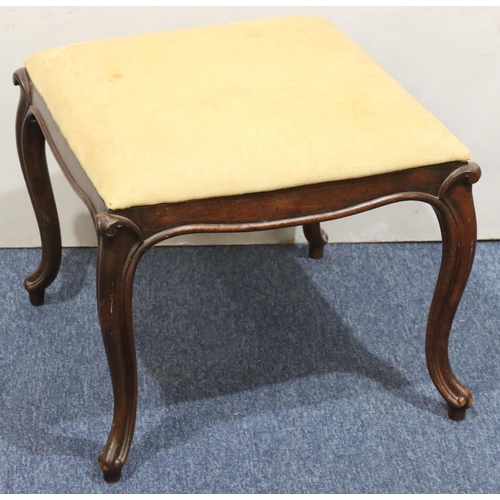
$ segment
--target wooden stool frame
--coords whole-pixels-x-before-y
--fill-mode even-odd
[[[320,228],[320,222],[344,217],[400,201],[415,200],[429,203],[436,212],[441,229],[443,246],[441,266],[428,318],[425,347],[428,370],[433,383],[447,403],[449,418],[461,421],[472,402],[471,392],[457,380],[450,367],[448,356],[448,340],[454,317],[468,279],[474,258],[476,242],[476,221],[471,188],[481,175],[480,168],[473,162],[454,162],[399,171],[375,176],[309,185],[275,191],[114,210],[108,210],[67,143],[26,71],[23,67],[14,73],[14,83],[22,88],[16,122],[17,145],[20,161],[41,234],[42,256],[39,267],[24,280],[32,305],[43,305],[44,291],[55,279],[61,263],[61,240],[58,216],[45,157],[45,142],[47,142],[67,179],[88,208],[93,218],[98,238],[97,285],[98,313],[113,386],[114,398],[113,422],[108,440],[99,458],[105,481],[118,481],[133,438],[137,401],[137,373],[132,314],[132,289],[135,270],[140,259],[146,250],[162,240],[191,233],[252,231],[303,225],[312,258],[322,258],[326,236]]]

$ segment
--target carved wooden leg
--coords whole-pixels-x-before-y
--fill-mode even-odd
[[[328,241],[328,237],[326,233],[320,226],[320,222],[315,222],[303,225],[303,229],[305,237],[309,243],[309,257],[315,259],[321,259],[323,256],[323,249],[325,245]]]
[[[440,201],[435,208],[440,224],[443,242],[442,261],[439,275],[428,319],[426,339],[426,355],[429,372],[436,387],[447,402],[449,417],[454,420],[464,420],[466,410],[472,403],[472,393],[457,380],[450,367],[448,355],[448,340],[454,317],[467,282],[474,258],[476,242],[476,223],[471,184],[477,181],[480,175],[479,167],[472,164],[470,170],[456,171],[450,175],[443,185],[439,194]]]
[[[23,173],[37,220],[41,237],[42,257],[38,268],[25,278],[24,285],[29,293],[31,303],[36,306],[44,304],[44,291],[55,279],[59,271],[61,260],[61,239],[59,221],[45,156],[45,139],[41,129],[35,117],[30,110],[25,88],[21,80],[14,79],[16,84],[20,84],[22,88],[16,121],[16,133],[18,153]]]
[[[115,482],[120,479],[121,469],[127,458],[134,432],[137,401],[137,373],[135,349],[133,333],[132,302],[132,293],[133,279],[138,259],[137,252],[142,240],[137,229],[125,219],[105,214],[97,214],[97,226],[99,237],[97,275],[97,297],[100,323],[112,381],[114,396],[114,413],[112,427],[106,444],[98,459],[106,482]]]

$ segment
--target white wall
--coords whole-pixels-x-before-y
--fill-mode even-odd
[[[470,148],[473,160],[482,165],[483,177],[474,188],[480,239],[500,238],[500,147],[500,7],[413,8],[409,7],[111,7],[102,8],[82,7],[0,7],[0,93],[2,100],[0,111],[0,247],[39,246],[38,230],[17,160],[14,132],[14,120],[19,90],[11,84],[11,73],[22,65],[25,57],[37,51],[56,46],[96,39],[282,15],[315,15],[331,20],[362,47]],[[333,242],[439,240],[438,226],[431,208],[416,202],[407,202],[352,217],[323,224]],[[65,246],[94,245],[96,240],[91,220],[83,204],[67,184],[50,154],[49,165],[58,204]],[[197,235],[176,239],[175,243],[212,244],[217,243],[265,243],[305,241],[301,230],[287,229],[277,231],[235,235]]]

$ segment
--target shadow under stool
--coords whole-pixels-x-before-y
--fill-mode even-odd
[[[190,233],[252,231],[303,225],[311,258],[321,259],[326,238],[319,223],[405,200],[418,200],[430,204],[438,216],[443,242],[442,262],[428,318],[425,349],[430,377],[447,404],[449,417],[461,421],[472,402],[471,392],[456,379],[448,360],[448,340],[454,317],[469,275],[476,246],[476,224],[471,185],[480,178],[480,168],[469,160],[469,150],[353,42],[328,21],[310,17],[283,17],[82,43],[32,54],[14,75],[14,81],[21,89],[16,128],[19,157],[40,230],[43,252],[39,268],[24,280],[32,305],[43,305],[45,290],[57,276],[61,259],[60,226],[44,153],[47,142],[67,179],[91,212],[98,238],[97,277],[98,313],[113,386],[114,412],[109,438],[98,459],[106,481],[118,481],[133,439],[137,401],[137,372],[132,313],[132,289],[136,266],[146,250],[163,240]]]

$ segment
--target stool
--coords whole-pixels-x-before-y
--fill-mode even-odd
[[[163,240],[190,233],[252,231],[303,225],[311,258],[321,258],[326,239],[319,223],[405,200],[418,200],[432,205],[439,219],[443,243],[442,262],[428,320],[426,338],[426,360],[431,379],[448,405],[449,418],[461,421],[472,402],[472,393],[455,378],[448,361],[448,340],[452,323],[472,266],[476,241],[476,224],[471,185],[480,178],[480,167],[469,161],[469,150],[368,56],[329,21],[307,17],[284,17],[83,43],[44,51],[29,57],[13,79],[22,88],[16,123],[19,157],[40,230],[42,246],[41,264],[24,282],[33,306],[44,303],[44,291],[57,276],[62,255],[58,217],[45,158],[45,140],[49,145],[66,178],[89,209],[98,235],[97,287],[98,313],[114,391],[114,417],[109,437],[99,460],[106,481],[117,481],[128,455],[134,431],[137,399],[137,373],[133,331],[132,289],[135,270],[144,251]]]

